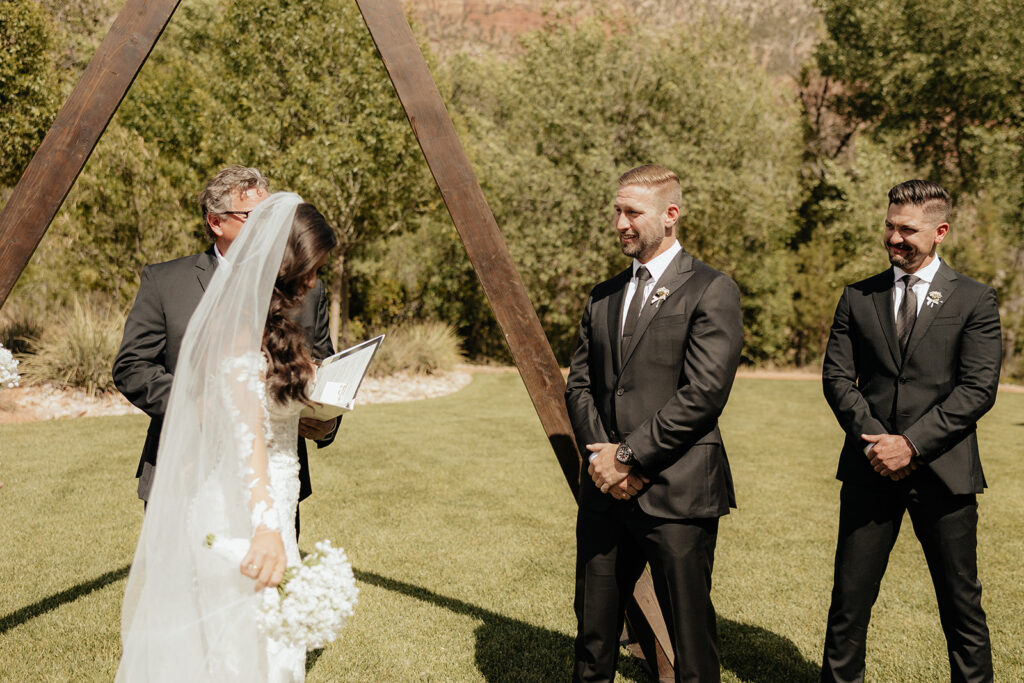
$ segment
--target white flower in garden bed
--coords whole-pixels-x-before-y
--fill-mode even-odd
[[[0,388],[4,387],[11,388],[18,386],[20,379],[17,369],[19,361],[14,358],[11,352],[0,344]]]
[[[305,557],[300,565],[287,567],[282,583],[275,590],[267,588],[264,592],[264,600],[257,618],[257,624],[267,636],[289,647],[301,646],[308,650],[320,648],[337,639],[357,604],[358,592],[351,566],[343,549],[333,547],[328,539],[315,544],[316,551]],[[248,549],[248,539],[218,539],[211,533],[206,539],[206,544],[220,554],[239,563]]]

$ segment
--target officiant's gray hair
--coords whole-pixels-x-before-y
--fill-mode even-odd
[[[212,231],[206,217],[211,213],[217,214],[230,210],[230,199],[233,194],[241,194],[253,188],[257,188],[269,194],[269,184],[266,178],[257,168],[234,165],[223,169],[210,179],[199,195],[198,200],[202,210],[203,222],[206,235],[211,242],[216,241],[216,236]]]

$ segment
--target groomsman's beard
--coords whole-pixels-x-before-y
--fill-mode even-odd
[[[886,244],[891,265],[898,267],[905,270],[916,262],[918,263],[925,259],[916,259],[920,253],[916,248],[911,245],[905,243],[901,246]],[[928,255],[929,258],[934,256],[936,252],[936,248],[934,244]]]

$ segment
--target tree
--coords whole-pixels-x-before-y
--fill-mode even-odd
[[[295,0],[281,0],[273,3],[239,0],[229,5],[214,34],[223,79],[220,85],[232,106],[225,123],[221,148],[226,158],[244,159],[267,170],[277,188],[295,190],[318,207],[336,230],[340,245],[332,254],[329,288],[332,329],[348,340],[350,258],[384,236],[404,230],[411,217],[437,202],[437,193],[408,122],[355,4],[341,0],[312,3]]]
[[[792,316],[787,247],[794,225],[800,132],[796,112],[749,57],[737,28],[724,24],[652,29],[594,18],[572,24],[551,24],[524,39],[521,54],[510,60],[484,57],[456,59],[447,80],[453,84],[452,104],[482,184],[558,357],[565,362],[571,351],[581,308],[589,287],[626,266],[610,226],[610,208],[617,175],[641,163],[659,162],[680,174],[684,190],[679,239],[693,254],[734,276],[743,292],[748,361],[786,360]]]
[[[56,113],[58,104],[57,92],[58,84],[54,35],[55,29],[51,19],[38,3],[31,0],[10,0],[0,3],[0,189],[15,185],[43,138]]]

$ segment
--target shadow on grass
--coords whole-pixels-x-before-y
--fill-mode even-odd
[[[740,680],[750,683],[784,683],[817,682],[820,677],[820,665],[805,659],[793,642],[784,637],[760,627],[742,623],[718,617],[721,663],[723,669],[733,672]]]
[[[430,590],[373,573],[354,569],[355,576],[359,581],[436,605],[455,613],[472,617],[482,622],[475,631],[476,641],[475,657],[477,668],[487,681],[520,681],[569,680],[572,672],[573,637],[502,615],[457,599],[438,594]],[[637,680],[644,680],[639,660],[629,655],[621,655],[618,671]],[[307,658],[307,667],[312,665]]]
[[[47,597],[33,604],[11,613],[0,618],[0,636],[9,630],[43,614],[75,600],[110,584],[125,578],[129,574],[130,564],[119,569],[108,572],[94,579]]]

